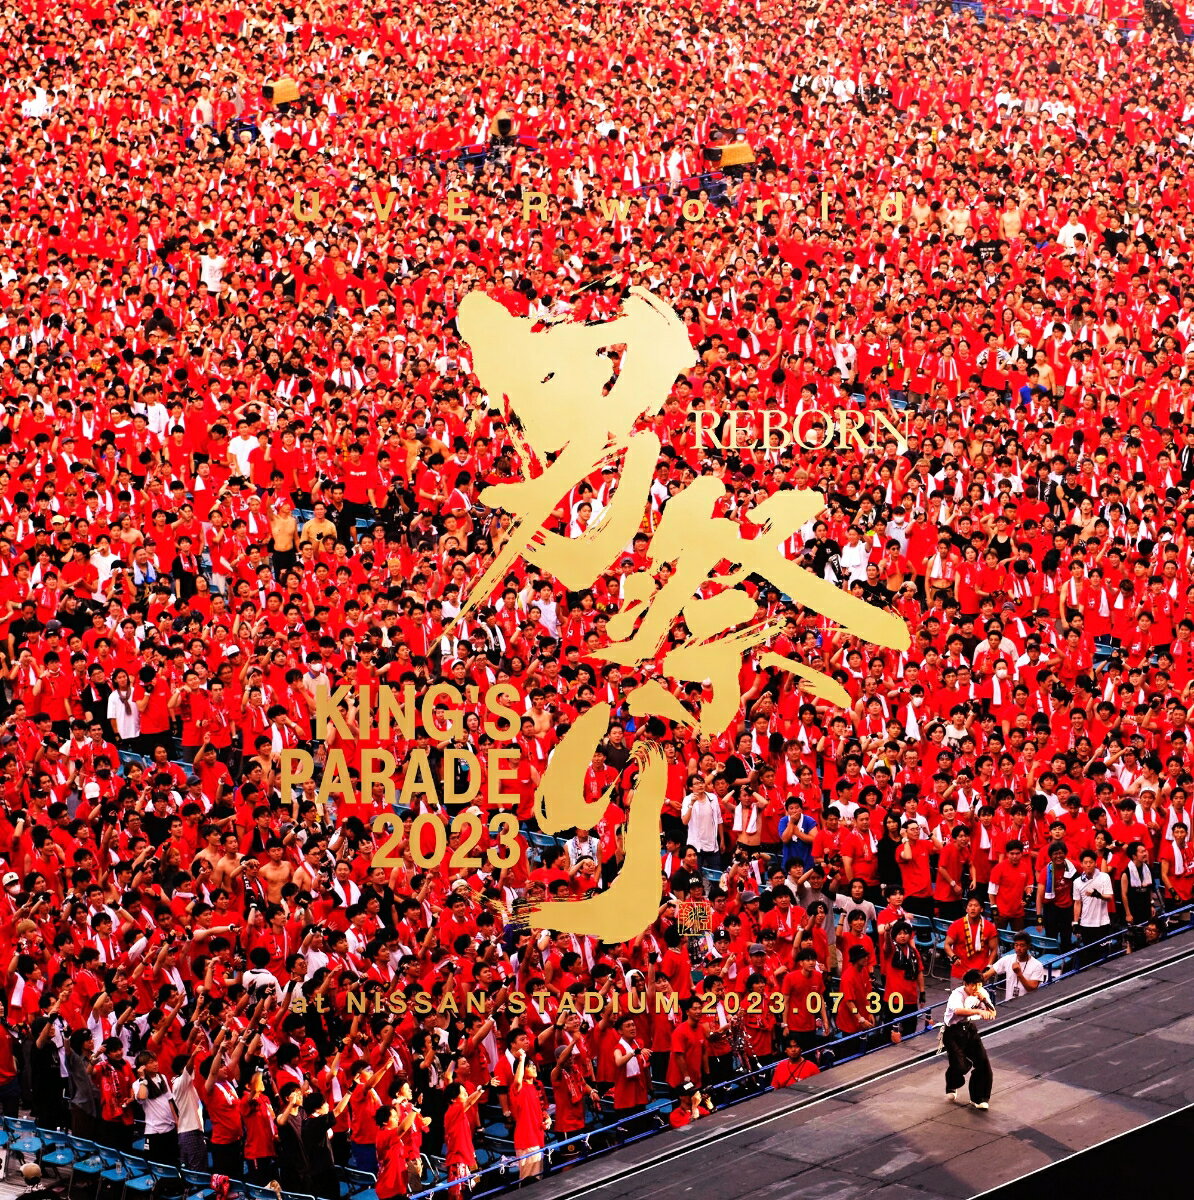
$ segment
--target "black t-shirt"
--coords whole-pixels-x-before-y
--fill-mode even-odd
[[[40,629],[41,624],[35,617],[30,618],[18,618],[10,624],[10,635],[13,640],[14,648],[18,649],[29,640],[31,634]]]
[[[631,760],[631,751],[624,741],[620,746],[607,741],[602,744],[601,748],[605,756],[606,763],[620,773],[624,770]]]
[[[981,262],[985,265],[995,262],[1001,262],[1003,257],[1002,243],[993,239],[985,239],[973,243],[968,249]]]
[[[673,895],[678,896],[687,895],[690,888],[696,884],[703,884],[703,878],[699,872],[692,872],[683,866],[673,873],[669,880],[669,886]]]
[[[150,808],[142,815],[142,825],[149,840],[152,845],[162,845],[169,836],[169,827],[176,814],[170,814],[159,817]]]

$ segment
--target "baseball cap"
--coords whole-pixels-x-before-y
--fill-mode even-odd
[[[749,948],[749,955],[764,954],[765,950],[762,944],[757,942],[751,944]]]

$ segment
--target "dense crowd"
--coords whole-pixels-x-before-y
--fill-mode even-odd
[[[545,1144],[673,1095],[675,1125],[705,1112],[709,1086],[773,1061],[775,1087],[809,1076],[827,1039],[892,1022],[898,1039],[924,994],[914,919],[944,916],[953,975],[980,968],[1018,994],[1043,978],[1029,935],[1090,942],[1189,900],[1194,516],[1194,287],[1190,221],[1194,76],[1181,5],[912,5],[754,2],[398,5],[18,1],[2,10],[0,242],[0,642],[5,720],[0,738],[0,932],[6,976],[0,1079],[3,1108],[120,1148],[144,1136],[148,1157],[339,1200],[338,1165],[377,1173],[380,1200],[407,1192],[428,1153],[457,1181],[474,1168],[482,1121],[500,1121],[528,1179]],[[789,622],[744,664],[741,712],[715,739],[653,724],[669,763],[658,920],[628,945],[526,929],[520,904],[584,897],[616,880],[642,722],[627,707],[636,679],[597,659],[627,571],[652,567],[650,536],[671,496],[710,472],[726,487],[720,514],[740,519],[777,488],[818,488],[827,505],[786,547],[811,572],[905,619],[911,648],[880,652],[775,590],[756,589],[761,611]],[[589,590],[569,592],[520,563],[463,626],[451,622],[510,529],[478,496],[523,471],[501,396],[485,395],[453,321],[460,298],[478,287],[534,319],[608,320],[632,285],[646,287],[681,313],[700,357],[649,421],[664,446],[639,533]],[[281,752],[311,747],[319,686],[445,681],[469,691],[509,682],[522,699],[517,815],[526,821],[552,748],[582,712],[606,700],[616,717],[584,781],[592,799],[612,789],[605,819],[505,868],[416,867],[404,822],[391,865],[372,865],[388,836],[367,811],[318,802],[318,779],[282,794]],[[699,446],[696,415],[851,409],[909,419],[907,444]],[[577,481],[550,526],[575,537],[607,509],[617,469]],[[760,657],[770,649],[833,675],[851,697],[848,710],[816,700]],[[483,752],[492,743],[473,712],[453,744]],[[719,171],[725,147],[742,140],[756,161]],[[295,79],[298,100],[275,105],[262,88]],[[1022,933],[1003,955],[996,926]],[[417,736],[438,767],[445,744]]]

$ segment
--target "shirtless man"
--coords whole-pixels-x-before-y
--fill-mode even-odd
[[[301,542],[313,542],[327,536],[336,537],[336,526],[328,517],[327,505],[320,501],[313,504],[313,516],[303,525],[300,535]]]
[[[1021,211],[1015,199],[1009,196],[1005,200],[1005,205],[999,216],[999,225],[1001,237],[1006,241],[1012,241],[1020,235],[1023,222]]]
[[[298,525],[288,501],[282,500],[276,513],[270,513],[271,547],[271,556],[275,575],[280,578],[282,572],[294,566],[297,558]]]
[[[211,887],[228,889],[244,868],[239,851],[239,835],[234,831],[225,831],[221,838],[222,852],[213,870]]]
[[[960,199],[956,188],[951,188],[937,215],[939,221],[945,231],[958,237],[962,237],[971,223],[968,209]]]
[[[283,887],[296,875],[290,862],[284,860],[284,846],[279,839],[271,839],[267,844],[268,860],[260,866],[258,874],[266,890],[266,898],[268,903],[276,904],[281,902]]]
[[[294,873],[293,880],[300,890],[314,893],[319,890],[321,872],[325,856],[324,841],[320,838],[308,842],[302,863]]]
[[[1043,349],[1038,349],[1035,354],[1034,364],[1039,374],[1040,386],[1048,390],[1051,395],[1055,395],[1057,385],[1056,376]]]
[[[541,692],[532,695],[531,706],[525,716],[532,721],[534,736],[540,737],[548,733],[553,726],[555,719],[554,715],[546,710],[544,706],[544,697]]]
[[[204,824],[200,830],[200,834],[206,843],[196,853],[195,858],[200,859],[208,863],[214,873],[223,854],[223,847],[221,843],[221,835],[219,827],[214,824]]]

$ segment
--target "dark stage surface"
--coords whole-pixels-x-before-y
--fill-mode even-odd
[[[925,1057],[936,1045],[932,1034],[877,1052],[781,1095],[769,1094],[703,1120],[684,1132],[669,1132],[544,1181],[534,1190],[543,1199],[599,1194],[605,1200],[692,1196],[746,1200],[798,1196],[804,1200],[969,1198],[1024,1176],[1194,1103],[1194,935],[1187,934],[1143,953],[1125,956],[1011,1004],[1000,1004],[1000,1020],[983,1028],[996,1086],[988,1113],[949,1104],[944,1099],[944,1054]]]

